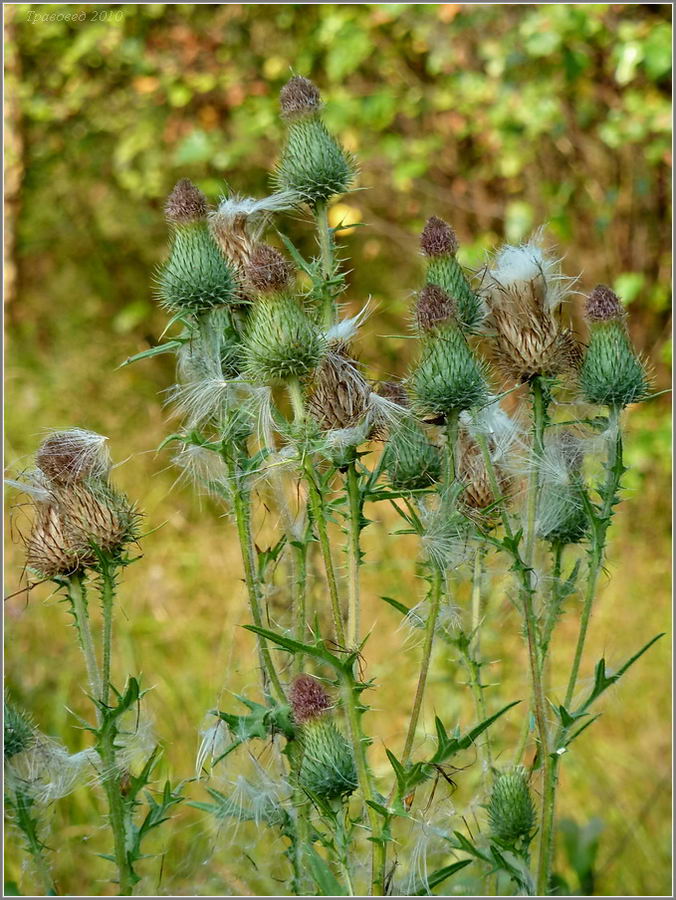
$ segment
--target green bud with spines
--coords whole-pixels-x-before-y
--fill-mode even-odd
[[[502,846],[522,853],[526,851],[535,831],[535,809],[523,767],[516,767],[512,771],[499,774],[494,782],[487,808],[492,840]]]
[[[356,788],[358,783],[354,758],[350,744],[329,718],[331,703],[329,696],[319,680],[303,673],[297,677],[291,687],[290,698],[294,722],[298,726],[303,755],[299,773],[299,782],[304,789],[326,800],[342,799],[350,795]]]
[[[452,227],[436,216],[432,216],[427,222],[421,236],[421,249],[428,261],[426,279],[428,284],[438,285],[454,299],[457,309],[458,321],[463,328],[469,331],[476,330],[485,317],[485,310],[482,301],[472,289],[457,259],[458,240]]]
[[[578,544],[587,537],[589,524],[580,494],[580,489],[570,485],[553,485],[548,485],[540,500],[539,521],[537,532],[539,538],[553,544]]]
[[[621,408],[644,398],[648,391],[648,377],[644,365],[633,349],[626,327],[625,313],[617,296],[606,285],[597,285],[587,300],[585,315],[589,324],[589,340],[580,371],[580,385],[584,399],[590,403]]]
[[[272,385],[294,378],[303,378],[318,365],[325,350],[325,340],[321,332],[311,319],[297,298],[287,293],[259,296],[252,308],[243,339],[244,372],[254,383]]]
[[[354,179],[356,168],[352,158],[328,131],[320,116],[321,100],[316,86],[309,80],[295,75],[283,88],[280,97],[282,118],[287,122],[288,129],[286,142],[274,176],[275,183],[278,189],[295,193],[311,206],[324,203],[333,196],[344,193],[349,189]]]
[[[207,201],[203,194],[187,179],[181,179],[168,199],[165,208],[167,219],[173,229],[172,242],[169,259],[159,270],[157,280],[162,305],[171,312],[197,315],[241,300],[233,269],[219,249],[209,231],[207,221]]]
[[[439,450],[431,444],[421,427],[413,420],[403,424],[391,433],[385,450],[384,461],[384,468],[393,486],[405,490],[412,490],[424,488],[439,480],[441,473],[441,460]]]
[[[412,398],[414,411],[423,418],[445,416],[458,413],[481,404],[489,398],[486,365],[476,358],[457,322],[455,306],[448,295],[444,294],[447,318],[435,325],[423,332],[421,354],[408,380],[408,389]],[[419,306],[432,291],[425,290],[418,300]],[[440,305],[437,295],[445,292],[434,288],[435,306]],[[419,322],[423,319],[417,311],[416,318]],[[430,317],[431,323],[435,321],[434,317]]]
[[[4,758],[7,760],[28,749],[34,744],[35,740],[36,729],[29,717],[18,709],[5,696],[4,715]]]

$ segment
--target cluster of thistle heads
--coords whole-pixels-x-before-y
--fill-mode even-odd
[[[134,505],[110,483],[111,462],[105,436],[78,428],[50,433],[41,443],[35,458],[36,465],[17,485],[28,495],[35,511],[30,534],[26,542],[26,563],[29,570],[42,579],[59,579],[100,564],[104,556],[110,560],[118,560],[126,547],[137,538],[139,515]]]
[[[341,320],[335,297],[327,306],[320,283],[321,260],[306,261],[285,241],[294,258],[264,240],[273,213],[306,207],[314,211],[353,186],[356,164],[324,126],[320,93],[310,80],[296,76],[281,89],[281,114],[288,134],[272,179],[275,191],[265,199],[225,196],[214,209],[195,185],[183,178],[173,190],[164,208],[173,233],[170,256],[157,275],[161,302],[185,328],[179,338],[179,383],[172,392],[189,430],[211,428],[245,442],[254,434],[276,455],[280,439],[290,461],[290,446],[300,433],[279,415],[273,400],[284,386],[301,385],[305,412],[303,438],[314,428],[314,444],[334,465],[366,440],[385,441],[384,471],[397,489],[421,489],[441,481],[443,468],[435,428],[456,420],[460,426],[459,463],[455,476],[463,485],[459,503],[479,513],[497,502],[476,434],[487,439],[502,499],[514,492],[515,480],[508,464],[509,445],[518,445],[518,429],[499,408],[499,390],[540,378],[563,386],[569,397],[591,404],[621,408],[646,396],[648,385],[645,367],[632,348],[621,302],[608,286],[598,285],[587,298],[585,312],[590,337],[586,348],[563,320],[564,306],[574,280],[561,274],[559,262],[542,244],[541,234],[522,246],[505,246],[472,278],[458,261],[459,241],[451,225],[434,215],[426,223],[419,240],[426,271],[411,311],[411,324],[419,343],[416,358],[401,381],[369,382],[351,346],[367,311]],[[570,511],[571,486],[582,466],[561,430],[549,450],[551,461],[559,461],[557,480],[563,482],[558,513],[549,510],[540,536],[569,539],[582,534],[580,510],[575,508],[572,522],[560,522]],[[336,271],[324,272],[324,291],[344,288]]]

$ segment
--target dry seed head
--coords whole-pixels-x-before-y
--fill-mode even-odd
[[[111,463],[106,445],[107,437],[82,429],[75,428],[51,433],[42,443],[36,454],[36,463],[38,467],[50,481],[59,484],[82,481],[90,477],[99,478],[107,476]]]
[[[292,271],[290,266],[279,251],[267,244],[257,244],[251,253],[245,272],[246,281],[256,292],[272,292],[281,290],[288,285],[291,278]]]
[[[280,104],[282,118],[286,120],[316,113],[321,109],[322,104],[319,90],[312,81],[302,76],[293,76],[283,87],[280,92]]]
[[[624,318],[625,312],[618,297],[610,288],[602,284],[598,284],[593,290],[587,299],[585,310],[585,316],[588,321],[593,322],[600,322]]]
[[[404,385],[401,382],[391,381],[380,383],[378,387],[378,394],[382,397],[405,408],[410,407],[410,401]]]
[[[429,331],[456,315],[455,302],[440,286],[429,282],[419,294],[414,310],[414,315],[417,327],[421,331]]]
[[[421,248],[424,255],[430,257],[453,255],[458,251],[458,241],[454,230],[448,223],[433,215],[428,219],[421,235]]]
[[[559,273],[557,261],[546,255],[535,242],[519,247],[506,246],[499,252],[493,265],[486,273],[484,296],[489,308],[489,325],[495,332],[494,355],[496,362],[508,378],[524,382],[537,375],[554,376],[577,370],[581,361],[581,352],[577,342],[570,331],[561,326],[554,312],[564,298],[566,279]]]
[[[54,498],[59,506],[67,531],[74,540],[80,540],[84,546],[93,544],[102,551],[108,553],[116,553],[136,537],[136,526],[138,515],[125,496],[106,483],[92,481],[85,485],[74,485],[54,490]]]
[[[492,505],[498,499],[495,495],[481,448],[467,432],[463,430],[460,434],[459,445],[459,477],[464,486],[464,490],[461,499],[462,504],[473,510],[481,511]],[[514,481],[507,471],[497,463],[493,462],[494,472],[500,497],[507,498],[514,492]]]
[[[185,225],[204,220],[208,210],[208,201],[204,194],[187,178],[181,178],[168,197],[165,206],[165,216],[170,223],[177,225]]]
[[[309,412],[324,429],[347,429],[357,425],[368,415],[371,388],[359,372],[354,361],[347,354],[345,346],[329,352],[320,365],[315,371],[307,399],[307,407]]]
[[[92,561],[90,553],[80,538],[76,538],[69,530],[58,505],[54,502],[40,503],[37,509],[37,514],[26,547],[26,563],[28,567],[47,579],[59,575],[68,575],[78,570],[83,565]]]
[[[290,690],[290,700],[295,723],[301,725],[321,715],[331,707],[331,702],[328,694],[319,680],[307,674],[302,674],[295,679]]]

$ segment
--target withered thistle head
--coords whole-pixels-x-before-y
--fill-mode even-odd
[[[417,327],[421,331],[428,331],[436,327],[454,316],[456,311],[454,301],[438,284],[428,283],[419,294],[414,309],[414,315]]]
[[[590,322],[601,322],[624,318],[625,312],[620,300],[617,296],[610,288],[602,284],[598,284],[593,290],[587,299],[585,310],[585,318]]]
[[[302,76],[293,76],[280,91],[280,104],[282,118],[287,119],[317,113],[321,108],[321,98],[319,90],[312,81]]]
[[[423,254],[429,258],[449,255],[454,255],[458,249],[458,240],[453,228],[443,220],[435,216],[431,216],[427,221],[422,233],[420,243]]]
[[[204,194],[187,178],[181,178],[168,197],[165,204],[165,216],[170,223],[177,225],[186,225],[203,220],[207,217],[208,201]]]
[[[257,244],[250,255],[245,272],[246,281],[254,290],[263,293],[273,292],[281,290],[288,285],[291,278],[292,271],[290,266],[279,251],[267,244]]]
[[[93,432],[75,428],[52,433],[43,441],[36,454],[36,463],[38,467],[50,481],[60,484],[84,480],[90,477],[104,477],[108,474],[111,464],[106,445],[107,438]]]
[[[344,429],[354,427],[363,421],[368,412],[371,388],[356,367],[355,361],[348,356],[346,347],[338,347],[328,353],[314,373],[307,399],[307,409],[323,429]]]
[[[54,501],[37,505],[37,511],[31,532],[26,545],[26,565],[44,578],[70,575],[82,567],[84,559],[88,558],[87,549],[81,537],[73,535],[68,528],[58,504]]]
[[[494,264],[486,274],[484,296],[489,308],[489,325],[495,333],[493,348],[495,361],[509,379],[525,382],[538,375],[555,376],[578,370],[581,360],[580,348],[571,331],[561,326],[558,316],[558,308],[563,300],[565,279],[560,274],[555,260],[545,255],[537,244],[533,243],[518,247],[506,246],[498,254]]]
[[[481,447],[467,432],[461,431],[459,445],[459,479],[463,484],[464,488],[460,501],[469,509],[480,513],[496,502],[499,497],[508,498],[514,492],[514,480],[502,465],[494,461],[493,468],[499,493],[496,497]]]
[[[300,674],[293,682],[290,692],[290,700],[295,723],[301,725],[320,716],[331,707],[331,702],[328,694],[319,680],[307,674]]]
[[[405,408],[410,407],[410,400],[406,391],[405,387],[402,382],[392,381],[383,382],[378,385],[378,394],[382,397]]]

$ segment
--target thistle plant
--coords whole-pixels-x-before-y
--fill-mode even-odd
[[[26,566],[29,577],[52,582],[69,608],[85,664],[88,695],[94,707],[94,723],[82,721],[82,726],[93,735],[92,747],[70,756],[63,746],[41,734],[26,715],[5,701],[5,781],[7,806],[23,834],[47,893],[56,893],[45,858],[46,847],[42,835],[44,807],[68,793],[87,779],[104,789],[113,847],[108,859],[116,866],[116,882],[120,895],[130,895],[140,879],[135,867],[144,856],[141,846],[146,834],[165,820],[170,809],[182,799],[167,781],[159,802],[148,793],[145,802],[141,799],[158,761],[159,750],[141,717],[142,691],[136,678],[129,677],[122,691],[112,683],[114,613],[118,580],[123,569],[135,560],[129,553],[139,540],[139,511],[109,480],[111,465],[106,438],[80,428],[51,433],[43,440],[35,456],[35,467],[12,485],[21,489],[28,497],[34,513],[31,532],[26,541]],[[102,622],[98,642],[91,616],[91,592],[99,596]],[[147,808],[142,818],[137,814],[142,805]]]
[[[609,529],[621,495],[623,409],[648,397],[649,378],[629,339],[623,307],[609,287],[594,287],[585,302],[589,335],[575,336],[565,312],[573,283],[539,231],[524,246],[501,246],[478,273],[464,270],[460,242],[451,224],[432,215],[419,238],[424,263],[408,320],[413,358],[395,382],[359,362],[360,329],[369,308],[347,317],[342,304],[348,288],[340,225],[331,225],[330,204],[356,185],[357,165],[322,120],[322,97],[312,81],[295,75],[280,93],[284,139],[266,198],[227,193],[213,203],[188,179],[178,181],[165,205],[171,245],[156,278],[158,301],[169,317],[165,341],[126,362],[175,353],[178,382],[167,392],[178,424],[164,442],[187,477],[221,505],[229,520],[223,540],[238,543],[256,653],[259,690],[237,695],[238,709],[212,709],[197,758],[197,775],[209,797],[192,803],[221,826],[266,828],[284,843],[289,894],[426,894],[438,888],[471,894],[471,886],[448,882],[471,864],[476,884],[493,889],[508,880],[518,893],[545,895],[551,890],[559,763],[596,716],[596,703],[657,638],[609,674],[604,658],[596,663],[592,688],[579,684]],[[35,524],[27,546],[28,566],[63,592],[75,619],[96,712],[94,758],[108,799],[121,894],[134,888],[141,838],[180,798],[170,785],[139,827],[132,817],[156,754],[122,792],[120,720],[142,697],[135,678],[119,693],[110,684],[114,588],[137,536],[137,514],[128,500],[111,486],[104,439],[73,430],[45,440],[24,486],[35,504]],[[405,649],[419,664],[414,695],[401,703],[408,720],[397,746],[384,747],[388,769],[378,768],[368,706],[379,698],[370,631],[362,609],[363,534],[369,515],[389,522],[394,514],[418,546],[411,568],[422,588],[412,604],[399,597],[384,598],[419,641]],[[498,697],[487,689],[489,626],[505,593],[514,606],[505,625],[523,636],[527,676],[518,697]],[[466,673],[473,721],[449,724],[445,711],[434,719],[434,737],[425,734],[429,674],[436,660]],[[574,616],[573,599],[582,599],[577,643],[571,653],[565,695],[551,687],[550,661],[561,614]],[[475,795],[465,811],[434,796],[471,762],[472,749],[481,763]],[[282,216],[289,211],[312,225],[317,252],[308,259],[285,232]],[[85,588],[99,590],[103,609],[102,650],[97,656]],[[507,743],[506,715],[522,722],[519,741]],[[15,717],[9,736],[30,732]],[[39,860],[45,848],[37,837],[29,847]],[[474,815],[480,828],[470,831],[464,811]]]

